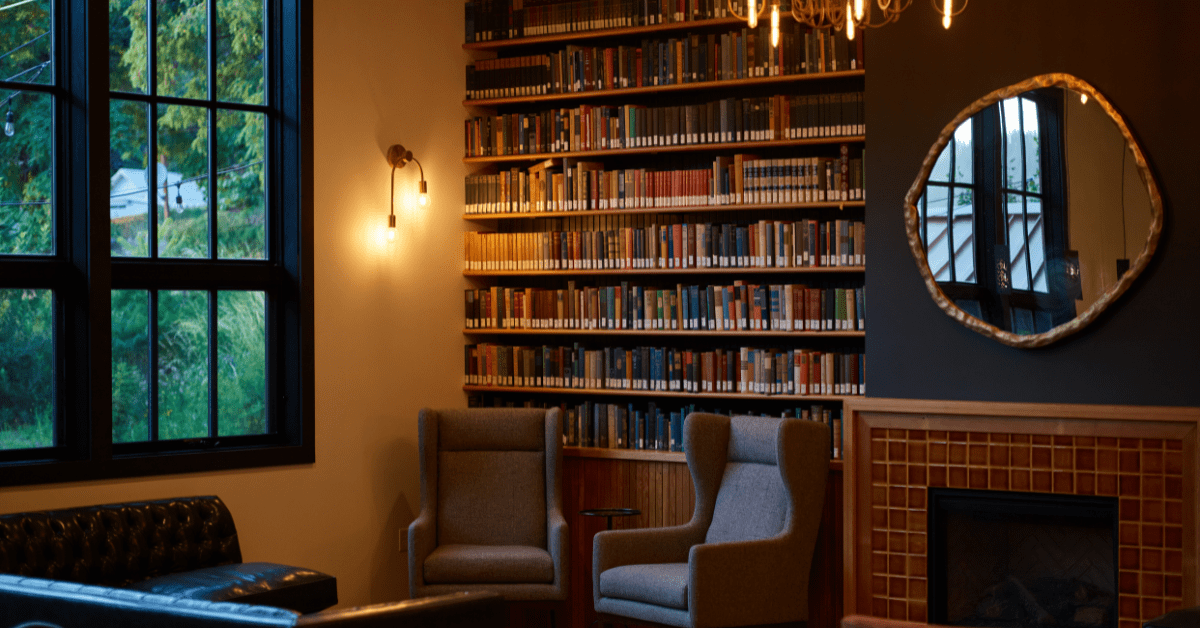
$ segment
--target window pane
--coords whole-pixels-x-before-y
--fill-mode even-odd
[[[1046,260],[1044,230],[1044,222],[1040,197],[1030,196],[1026,200],[1027,219],[1026,224],[1026,239],[1029,249],[1030,262],[1032,277],[1031,285],[1033,290],[1044,293],[1048,292],[1046,269]]]
[[[0,79],[40,84],[52,84],[54,74],[51,58],[53,37],[50,31],[52,21],[51,0],[35,0],[25,3],[8,0],[2,2],[4,10],[0,15],[0,58]]]
[[[948,188],[941,186],[929,185],[927,189],[926,242],[927,260],[936,281],[953,281],[952,270],[950,266],[950,258],[948,224]]]
[[[141,93],[146,92],[148,59],[146,40],[147,16],[147,0],[109,0],[109,60],[110,90],[117,91]]]
[[[159,257],[207,258],[209,249],[208,189],[207,109],[174,105],[158,105],[158,167],[156,189],[157,202],[162,206],[157,210]]]
[[[972,120],[968,119],[959,126],[956,130],[953,143],[956,151],[954,181],[960,183],[973,183],[973,174]]]
[[[217,70],[217,99],[225,101],[258,104],[264,103],[264,2],[260,0],[217,0],[217,35],[216,48]]]
[[[940,154],[931,171],[929,178],[930,181],[947,183],[950,182],[950,177],[951,145],[947,145]]]
[[[266,342],[265,301],[263,292],[219,291],[218,296],[218,423],[220,436],[263,434],[267,432],[266,419]]]
[[[51,290],[0,289],[0,450],[40,448],[53,446],[55,442],[53,295]]]
[[[146,175],[148,147],[147,104],[113,99],[110,103],[110,246],[112,257],[130,256],[143,257],[148,255],[148,242],[149,198]]]
[[[0,102],[7,101],[5,112],[5,135],[0,137],[0,254],[47,255],[54,253],[53,199],[52,96],[35,92],[0,90]]]
[[[208,293],[203,291],[160,291],[158,306],[158,439],[165,440],[205,437],[209,436],[208,421],[209,372],[208,361]]]
[[[1023,119],[1025,154],[1025,191],[1037,193],[1042,193],[1040,163],[1040,131],[1038,122],[1037,105],[1032,101],[1025,99],[1021,99]]]
[[[1007,194],[1006,201],[1007,231],[1010,260],[1010,268],[1011,288],[1015,290],[1029,290],[1029,273],[1026,263],[1027,244],[1025,240],[1025,230],[1023,216],[1023,205],[1022,196],[1014,194]]]
[[[111,294],[112,338],[112,437],[114,443],[150,441],[149,408],[149,293],[141,290],[113,290]]]
[[[1023,163],[1022,142],[1023,138],[1020,126],[1021,122],[1018,101],[1017,97],[1002,101],[1000,110],[1001,114],[1002,130],[1005,140],[1002,145],[1005,168],[1005,187],[1016,190],[1024,190],[1023,177]]]
[[[953,227],[952,231],[955,263],[955,273],[956,281],[963,283],[975,283],[974,216],[973,194],[971,189],[954,188],[953,213]]]
[[[208,98],[207,65],[208,44],[207,39],[207,3],[203,0],[154,0],[157,13],[157,33],[156,42],[158,95],[192,98]]]
[[[223,259],[264,259],[266,255],[265,194],[264,164],[265,146],[265,115],[255,113],[217,110],[218,139],[218,256]]]

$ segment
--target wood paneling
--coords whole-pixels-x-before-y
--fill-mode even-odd
[[[571,562],[570,625],[577,628],[589,627],[595,618],[592,593],[592,537],[606,527],[606,518],[579,515],[580,511],[588,509],[628,507],[640,510],[639,516],[613,518],[613,529],[621,529],[680,525],[691,519],[695,496],[687,466],[676,453],[657,459],[645,454],[636,459],[590,456],[569,450],[564,458],[563,509],[570,528]],[[830,471],[822,522],[813,561],[810,591],[810,628],[835,628],[842,614],[842,483],[839,462]]]

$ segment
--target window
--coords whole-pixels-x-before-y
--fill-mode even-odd
[[[945,294],[967,313],[1018,334],[1041,333],[1074,318],[1074,294],[1067,294],[1060,282],[1049,281],[1048,259],[1068,259],[1070,252],[1066,251],[1062,114],[1062,94],[1057,90],[1037,90],[1007,99],[972,116],[958,127],[950,144],[942,151],[930,174],[925,193],[918,201],[920,228],[931,271]]]
[[[0,137],[0,485],[312,462],[312,345],[310,175],[311,0],[109,0],[108,5],[84,0],[0,0],[0,107],[6,117],[5,135]]]

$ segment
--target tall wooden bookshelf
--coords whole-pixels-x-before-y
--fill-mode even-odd
[[[467,183],[468,204],[462,216],[468,226],[463,257],[469,261],[464,273],[474,291],[537,289],[546,293],[574,288],[579,290],[622,286],[624,298],[634,286],[651,291],[695,285],[709,287],[710,302],[716,293],[710,286],[755,285],[789,285],[825,290],[863,288],[865,258],[855,259],[852,247],[846,259],[797,263],[798,251],[779,247],[778,253],[797,253],[781,265],[777,259],[760,264],[752,260],[745,265],[713,266],[685,262],[678,268],[669,260],[661,265],[644,255],[637,261],[639,250],[631,242],[649,226],[685,224],[760,225],[766,222],[795,224],[804,220],[827,224],[863,223],[865,199],[850,192],[852,182],[848,173],[836,173],[848,178],[844,197],[840,178],[830,176],[820,182],[827,194],[820,199],[815,191],[798,189],[818,187],[820,165],[843,165],[846,148],[857,158],[865,154],[865,127],[852,125],[845,107],[837,114],[846,120],[842,129],[789,131],[799,126],[797,101],[815,103],[830,94],[862,94],[865,79],[860,48],[854,68],[838,67],[833,63],[834,50],[819,72],[786,61],[778,51],[773,61],[768,61],[760,77],[752,68],[754,60],[762,61],[764,46],[757,36],[751,40],[743,22],[734,18],[674,19],[703,17],[706,3],[712,13],[720,13],[715,6],[724,2],[688,2],[702,11],[692,16],[677,15],[649,24],[644,14],[637,19],[609,13],[609,22],[596,21],[598,28],[559,33],[522,36],[516,26],[506,34],[514,37],[464,43],[480,67],[508,69],[509,74],[494,74],[489,87],[494,91],[469,93],[463,103],[468,119],[464,129],[464,162],[472,167]],[[546,378],[535,386],[480,377],[481,360],[477,351],[480,345],[532,347],[582,345],[585,350],[599,352],[616,347],[630,350],[645,346],[692,351],[694,356],[721,350],[739,351],[743,345],[767,351],[809,351],[862,356],[865,335],[863,320],[831,324],[849,328],[806,328],[781,330],[765,322],[761,328],[733,323],[734,329],[723,329],[724,320],[696,329],[683,327],[677,314],[675,328],[664,322],[664,328],[646,327],[645,309],[639,308],[638,315],[645,324],[640,328],[629,319],[627,326],[583,323],[572,329],[573,320],[543,323],[524,320],[476,322],[464,325],[465,391],[474,405],[538,405],[576,407],[586,402],[636,408],[653,403],[657,409],[681,412],[690,409],[725,412],[795,416],[816,406],[838,417],[843,401],[866,390],[848,385],[843,391],[805,390],[802,394],[781,384],[768,392],[735,389],[718,391],[699,384],[697,390],[648,390],[626,383],[592,382],[565,384]],[[584,507],[633,506],[644,510],[642,515],[613,522],[618,527],[639,527],[683,523],[690,517],[693,494],[681,452],[615,447],[610,443],[608,448],[568,447],[564,492],[574,550],[572,558],[572,625],[588,625],[591,619],[590,578],[590,536],[599,529],[596,522],[573,514]],[[639,145],[628,137],[642,130],[629,115],[630,109],[678,107],[708,108],[708,131],[722,128],[712,113],[720,108],[706,103],[744,99],[786,103],[773,108],[779,120],[763,113],[765,122],[774,125],[775,135],[761,134],[751,137],[748,127],[743,138],[716,135],[709,142],[701,130],[700,140],[660,145]],[[813,594],[813,626],[834,626],[840,617],[841,581],[840,519],[841,489],[840,460],[835,460],[814,575],[824,581],[819,592]],[[604,66],[587,68],[600,74],[599,88],[556,92],[552,82],[550,89],[533,89],[522,95],[503,94],[506,80],[519,81],[529,76],[527,69],[538,64],[537,58],[548,55],[555,69],[567,67],[558,55],[567,52],[579,55],[580,66],[605,63],[603,53],[595,54],[587,65],[582,60],[588,48],[614,48],[612,64],[615,75],[624,64],[630,82],[622,84],[619,79],[606,83]],[[635,189],[624,197],[604,194],[604,189],[620,189],[619,185],[604,186],[610,179],[601,179],[594,188],[576,181],[574,189],[597,201],[578,208],[537,206],[537,192],[528,192],[524,200],[516,190],[531,189],[536,185],[544,185],[545,179],[535,181],[529,170],[545,163],[563,171],[582,161],[607,173],[625,172],[627,186]],[[586,107],[607,108],[618,111],[618,121],[606,120],[604,128],[619,131],[622,142],[604,143],[594,141],[586,148],[574,140],[546,146],[531,140],[535,131],[525,131],[525,146],[511,130],[541,124],[547,134],[555,122],[570,117],[566,112]],[[690,199],[661,201],[662,206],[637,206],[637,189],[629,180],[630,171],[636,179],[642,170],[694,171],[715,170],[705,195],[692,194]],[[689,63],[686,82],[674,79],[668,84],[648,85],[650,72],[642,71],[643,86],[637,85],[635,64],[646,70],[647,64],[628,51],[667,39],[678,52],[698,43],[702,50],[687,59],[707,62],[709,80],[699,80],[705,73],[697,71],[697,80],[691,80],[694,63]],[[734,159],[738,155],[753,155],[765,164],[801,166],[790,170],[783,167],[773,173],[764,168],[762,181],[783,187],[794,183],[797,190],[753,200],[745,192],[741,203],[735,197],[722,200],[719,192],[727,186],[718,173],[729,172],[727,187],[732,187],[736,177],[718,158]],[[604,249],[610,264],[594,263],[589,267],[575,267],[561,260],[564,249],[573,254],[577,249],[548,242],[545,232],[569,232],[599,229],[619,236],[615,247],[605,243]],[[815,46],[804,46],[803,30],[789,23],[785,49],[797,52],[792,61],[814,51]],[[859,226],[853,237],[843,244],[861,247],[862,234]],[[855,371],[839,361],[839,373],[860,375],[865,366]],[[496,122],[494,133],[485,133],[484,117]],[[727,42],[722,55],[709,47],[714,42]],[[520,261],[495,263],[515,251]],[[780,312],[777,325],[796,326]],[[483,193],[473,186],[488,176]],[[540,32],[565,28],[560,26],[542,26]],[[794,228],[790,232],[793,243],[799,243]],[[812,182],[804,184],[801,174],[808,174]],[[503,202],[490,204],[498,192]],[[546,111],[558,111],[561,115],[556,119]],[[480,202],[481,194],[490,194],[488,201]],[[512,197],[529,203],[508,203]],[[468,21],[480,18],[468,11]],[[569,197],[568,184],[564,182],[563,191]],[[727,52],[740,45],[742,52]],[[683,59],[676,59],[676,67],[682,67]],[[730,115],[719,118],[728,124]],[[619,55],[628,55],[622,65]],[[682,188],[691,194],[697,188]],[[636,234],[630,238],[623,229]],[[526,31],[534,32],[527,21]],[[737,66],[744,68],[738,77]]]

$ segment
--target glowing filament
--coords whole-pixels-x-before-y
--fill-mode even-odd
[[[757,27],[757,19],[758,11],[757,0],[748,0],[748,26],[753,29]]]
[[[949,29],[951,24],[951,17],[953,6],[953,0],[944,0],[942,25],[945,29]]]
[[[853,15],[851,11],[851,6],[849,0],[847,0],[846,11],[846,28],[848,40],[853,40],[855,36],[854,23]]]
[[[863,17],[864,9],[864,0],[855,0],[854,9],[855,20],[862,21]]]
[[[779,41],[779,9],[778,2],[772,5],[771,24],[771,42],[772,48],[777,48]]]

